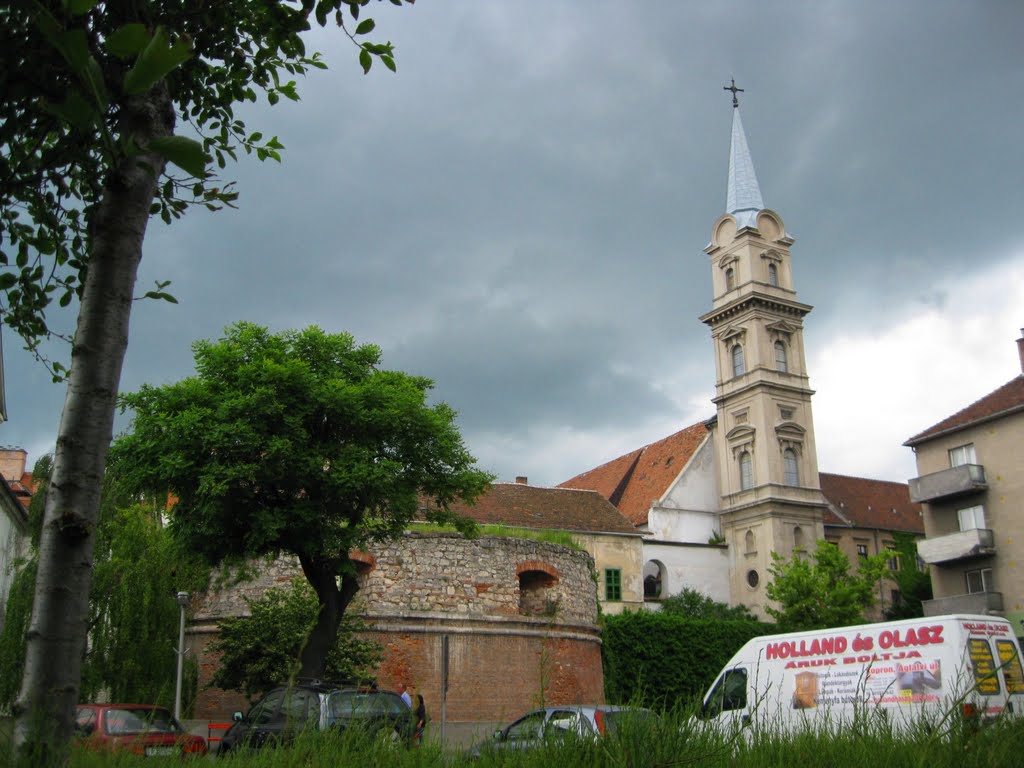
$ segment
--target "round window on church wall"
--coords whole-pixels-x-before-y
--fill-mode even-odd
[[[749,587],[753,588],[757,588],[759,583],[759,573],[755,570],[749,570],[746,577]]]

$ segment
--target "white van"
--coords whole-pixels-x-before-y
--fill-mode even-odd
[[[733,656],[703,699],[702,716],[717,724],[738,728],[747,725],[774,730],[793,731],[805,726],[844,725],[863,715],[883,718],[898,728],[922,722],[936,724],[951,715],[989,719],[1003,714],[1019,716],[1024,712],[1024,678],[1019,644],[1011,625],[1006,619],[977,615],[952,615],[758,637],[749,641]]]

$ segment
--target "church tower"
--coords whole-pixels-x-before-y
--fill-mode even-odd
[[[721,529],[731,552],[730,587],[732,602],[746,604],[762,617],[768,601],[765,591],[772,551],[789,558],[796,549],[811,552],[824,534],[822,519],[826,504],[820,488],[811,407],[811,395],[803,339],[803,320],[813,307],[796,301],[790,247],[795,241],[786,232],[781,216],[764,206],[744,131],[736,94],[742,90],[733,85],[733,115],[726,212],[713,226],[711,240],[705,250],[711,259],[713,308],[699,318],[710,328],[715,352],[717,413],[712,429],[720,497]]]

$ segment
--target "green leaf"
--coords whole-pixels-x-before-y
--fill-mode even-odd
[[[83,15],[89,12],[98,4],[98,0],[62,0],[62,6],[73,15]]]
[[[382,55],[381,60],[390,71],[396,72],[396,65],[392,56],[386,55]]]
[[[16,275],[10,272],[0,273],[0,290],[7,290],[16,284],[17,280]]]
[[[122,26],[109,35],[104,42],[105,49],[112,55],[119,58],[128,58],[139,55],[144,50],[151,40],[151,36],[144,25],[140,23],[135,23]]]
[[[364,74],[367,74],[370,70],[372,66],[372,58],[370,53],[365,48],[360,52],[359,61],[362,67]]]
[[[179,38],[171,45],[166,30],[162,27],[158,27],[150,41],[124,79],[124,88],[127,94],[138,95],[146,93],[159,81],[189,58],[192,54],[190,40],[186,37]]]
[[[94,106],[87,101],[77,89],[71,89],[62,104],[56,104],[45,102],[43,106],[46,111],[56,116],[80,132],[87,132],[96,124],[99,114]]]
[[[355,35],[360,35],[367,34],[375,29],[375,23],[373,19],[367,19],[359,23],[355,31]]]
[[[156,299],[167,301],[167,302],[177,304],[178,302],[176,298],[170,294],[164,292],[150,291],[144,294],[145,298]]]
[[[207,157],[200,143],[190,138],[179,136],[170,136],[153,139],[149,144],[149,149],[198,179],[204,177]]]

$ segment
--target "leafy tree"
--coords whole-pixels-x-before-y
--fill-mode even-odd
[[[909,533],[894,533],[895,555],[900,568],[888,573],[888,578],[896,583],[899,593],[899,599],[884,612],[887,620],[922,617],[924,615],[922,602],[933,598],[931,579],[928,570],[919,568],[915,538]]]
[[[208,570],[196,557],[181,551],[161,521],[159,508],[134,502],[118,491],[116,478],[107,475],[97,528],[94,570],[89,599],[88,630],[89,643],[83,659],[81,687],[83,700],[102,695],[118,700],[141,701],[171,705],[174,697],[180,608],[175,597],[178,590],[193,591],[203,589],[208,581]],[[0,643],[0,706],[11,707],[17,694],[35,585],[38,555],[37,548],[51,465],[47,455],[37,461],[32,474],[38,485],[29,509],[33,548],[30,557],[18,567]]]
[[[238,193],[206,167],[210,157],[222,168],[241,151],[279,160],[280,141],[247,130],[234,108],[263,92],[270,103],[298,97],[293,77],[323,64],[316,55],[307,57],[301,36],[313,19],[323,27],[332,18],[358,46],[360,66],[367,72],[375,58],[394,70],[392,45],[355,41],[373,30],[374,21],[362,18],[351,33],[345,26],[370,0],[221,0],[206,3],[158,0],[12,0],[0,6],[0,259],[0,318],[38,354],[40,341],[55,334],[46,313],[52,303],[80,302],[69,367],[49,360],[55,379],[67,378],[67,394],[60,424],[40,550],[36,589],[14,736],[18,762],[32,766],[62,763],[70,741],[84,646],[93,540],[136,279],[146,228],[151,214],[170,222],[195,204],[214,209],[234,204]],[[160,283],[147,297],[173,300]],[[177,121],[187,124],[186,135],[175,135]]]
[[[773,552],[773,564],[768,568],[772,578],[766,588],[768,597],[776,603],[778,607],[769,606],[766,611],[777,623],[781,631],[793,631],[846,626],[864,621],[864,612],[874,604],[877,584],[885,572],[888,553],[882,553],[861,559],[858,573],[851,573],[849,561],[836,545],[820,539],[811,560],[799,552],[788,560]]]
[[[210,649],[221,653],[219,666],[211,682],[220,688],[241,691],[251,699],[281,683],[283,677],[292,678],[299,670],[299,656],[310,630],[316,622],[319,606],[316,595],[305,580],[297,577],[288,589],[270,589],[258,599],[249,601],[250,616],[229,618],[219,624],[219,636]],[[373,670],[383,656],[379,644],[358,638],[355,634],[363,625],[357,617],[345,616],[341,622],[337,641],[327,655],[324,677],[331,680],[373,682]]]
[[[135,504],[111,509],[98,527],[93,580],[91,586],[89,624],[89,646],[84,660],[81,685],[83,699],[104,695],[115,701],[143,701],[173,707],[177,661],[180,606],[175,598],[178,591],[195,592],[206,588],[209,571],[201,562],[181,549],[161,522],[160,513],[150,505]]]
[[[189,549],[205,556],[213,564],[229,560],[291,553],[298,558],[303,573],[317,595],[320,611],[301,653],[300,676],[322,677],[341,619],[359,587],[349,550],[400,535],[422,507],[436,522],[461,522],[448,508],[455,499],[474,500],[493,478],[475,467],[455,424],[455,412],[445,404],[427,405],[430,379],[379,369],[380,349],[370,345],[357,346],[349,333],[328,334],[316,327],[275,334],[247,322],[228,327],[219,342],[199,341],[193,345],[197,374],[180,382],[121,396],[124,407],[134,411],[133,429],[113,442],[111,460],[132,487],[148,492],[170,492],[177,500],[172,510],[172,530]]]
[[[685,588],[680,592],[660,600],[661,612],[693,619],[742,620],[757,621],[757,617],[744,605],[731,606],[725,603],[719,602],[696,590],[689,588]]]

